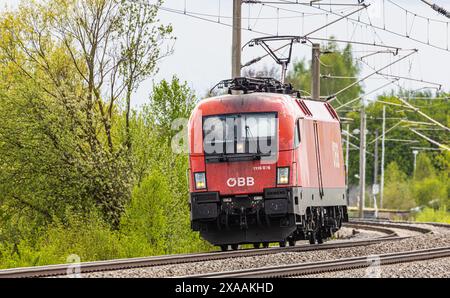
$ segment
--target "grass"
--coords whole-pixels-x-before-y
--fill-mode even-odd
[[[426,208],[416,215],[415,220],[419,222],[430,222],[449,223],[450,225],[450,212],[447,211],[447,208],[444,207],[437,210],[430,208]]]

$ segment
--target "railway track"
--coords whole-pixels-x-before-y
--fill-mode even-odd
[[[80,263],[78,268],[80,273],[118,270],[166,265],[216,260],[232,258],[256,256],[289,252],[302,252],[352,247],[361,246],[365,246],[385,241],[393,241],[405,239],[409,237],[400,237],[388,227],[415,230],[420,233],[428,233],[432,231],[423,228],[418,230],[414,227],[406,225],[393,225],[389,226],[374,222],[359,222],[353,221],[345,225],[350,228],[354,228],[377,231],[386,234],[382,236],[370,239],[354,241],[348,240],[322,244],[318,245],[303,245],[284,247],[274,247],[258,249],[247,249],[231,251],[173,255],[112,260]],[[60,265],[55,265],[32,267],[16,268],[0,270],[0,278],[39,277],[66,275],[68,271],[74,267],[74,264],[62,264]]]
[[[404,225],[414,225],[412,224],[419,225],[428,225],[436,227],[446,228],[450,229],[450,224],[444,223],[426,222],[422,222],[402,221],[395,221],[375,219],[367,219],[351,218],[350,220],[351,222],[360,223],[375,223],[382,224],[386,226],[390,224],[397,225],[399,224]]]
[[[383,221],[355,219],[351,219],[349,225],[355,224],[357,227],[370,230],[374,228],[380,229],[383,227],[388,230],[389,228],[396,229],[403,229],[416,232],[423,234],[432,233],[432,230],[424,227],[412,226],[412,224],[416,224],[418,223],[406,222],[399,222]],[[444,225],[446,226],[439,225],[439,227],[443,227],[450,228],[450,225]],[[438,226],[437,224],[432,226]]]
[[[227,272],[205,274],[188,276],[183,276],[190,278],[273,278],[299,276],[303,275],[321,273],[334,271],[345,270],[368,267],[372,265],[374,258],[365,257],[361,257],[347,258],[309,263],[302,263],[291,265],[272,267],[267,267]],[[437,248],[405,252],[378,255],[379,264],[383,265],[401,263],[426,260],[450,256],[450,247]]]

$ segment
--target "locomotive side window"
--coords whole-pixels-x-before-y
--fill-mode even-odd
[[[276,129],[277,125],[275,113],[250,113],[248,114],[236,114],[213,116],[204,117],[203,121],[204,143],[204,152],[208,161],[226,161],[232,157],[258,159],[262,156],[269,156],[276,152]]]

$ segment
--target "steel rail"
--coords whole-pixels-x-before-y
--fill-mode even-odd
[[[362,240],[345,240],[337,242],[313,245],[303,245],[284,247],[278,247],[255,249],[247,249],[223,252],[216,252],[185,254],[158,256],[89,262],[84,262],[79,264],[79,273],[120,270],[126,269],[176,264],[207,261],[231,258],[256,256],[290,252],[302,252],[324,250],[344,248],[360,246],[365,246],[386,241],[393,241],[405,239],[410,237],[398,237],[396,233],[385,226],[377,222],[367,222],[359,223],[353,220],[349,223],[343,225],[350,228],[356,228],[381,232],[387,235],[374,238]],[[0,270],[0,278],[39,277],[65,275],[73,269],[74,264],[59,264],[45,266],[27,267],[15,268]],[[399,229],[411,229],[407,226],[399,225]],[[423,229],[423,233],[429,232],[429,230]]]
[[[214,273],[186,276],[183,278],[273,278],[297,276],[311,274],[362,268],[368,267],[372,265],[374,260],[379,260],[381,266],[382,265],[426,260],[446,257],[450,257],[450,247],[435,248],[405,252],[392,253],[375,256],[368,256],[348,258],[338,259],[325,261],[306,263],[302,263],[290,265],[273,267],[266,267],[251,269]]]
[[[396,224],[413,225],[411,224],[420,225],[430,225],[430,226],[446,228],[450,229],[450,224],[445,223],[429,222],[420,222],[406,221],[402,221],[382,219],[366,219],[352,218],[351,217],[350,222],[372,223],[391,224]]]
[[[418,232],[423,234],[432,233],[430,229],[422,227],[413,226],[412,223],[406,224],[402,224],[390,221],[370,221],[362,219],[351,219],[350,222],[358,225],[362,228],[366,228],[364,226],[371,227],[374,225],[381,227],[391,228],[398,229],[403,229]]]

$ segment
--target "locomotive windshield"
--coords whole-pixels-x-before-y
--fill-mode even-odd
[[[207,161],[226,161],[230,159],[259,159],[263,156],[270,156],[276,152],[276,134],[277,120],[276,113],[253,113],[249,114],[234,114],[220,115],[204,117],[203,121],[204,149]]]

